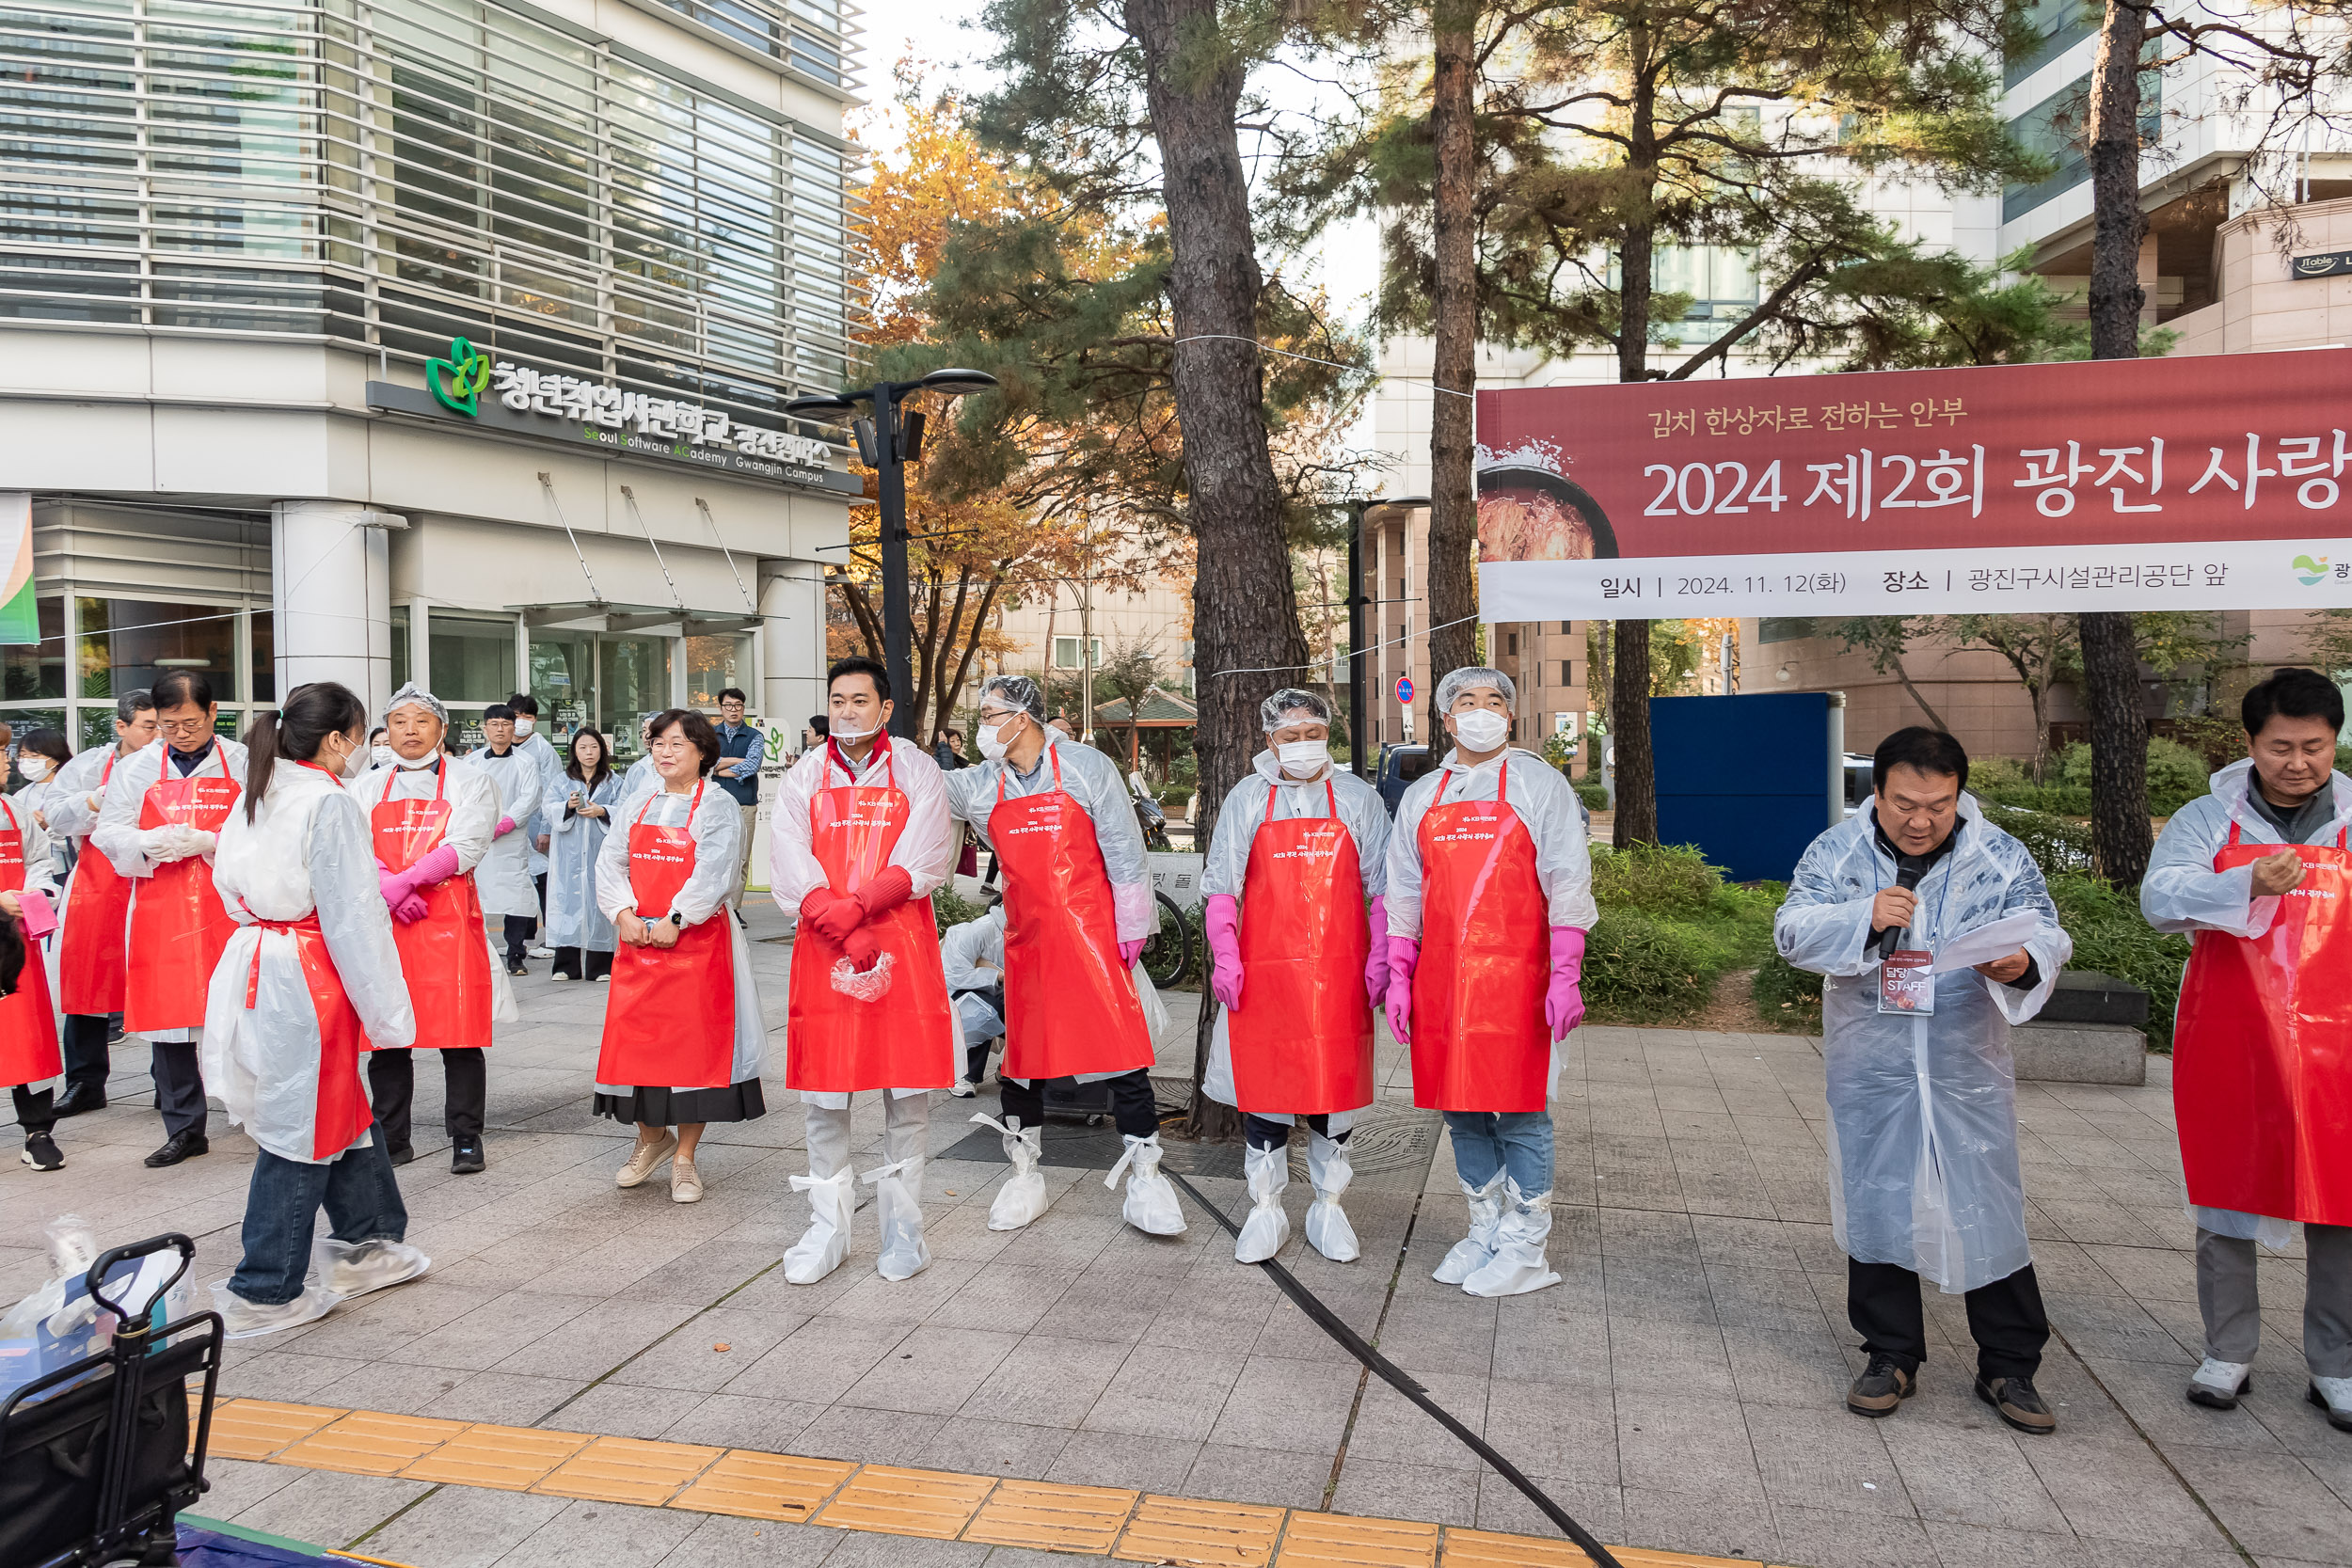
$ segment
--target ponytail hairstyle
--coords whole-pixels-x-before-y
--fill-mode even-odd
[[[254,822],[259,804],[267,794],[275,767],[279,759],[307,763],[316,756],[326,736],[348,733],[365,726],[368,715],[364,703],[346,687],[330,681],[306,684],[295,689],[278,708],[258,712],[242,737],[248,753],[244,803],[248,823]]]

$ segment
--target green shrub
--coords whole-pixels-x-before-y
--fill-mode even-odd
[[[2187,936],[2157,933],[2143,920],[2136,895],[2084,873],[2049,874],[2048,884],[2062,925],[2075,943],[2070,968],[2103,973],[2136,984],[2150,992],[2149,1038],[2160,1049],[2169,1051],[2184,968],[2191,947]]]
[[[2030,786],[2030,781],[2024,764],[2016,759],[2001,756],[1986,756],[1970,758],[1969,788],[1982,796],[1986,791]]]
[[[2087,786],[2059,784],[2038,786],[2027,784],[1979,785],[1972,765],[1969,789],[1982,800],[2012,808],[2064,816],[2088,816],[2091,809],[2090,791]]]
[[[931,896],[936,928],[943,939],[949,927],[975,920],[988,911],[985,905],[965,900],[955,892],[951,882],[935,889]]]
[[[1645,1023],[1689,1016],[1706,1006],[1730,956],[1726,949],[1697,927],[1605,905],[1589,937],[1583,970],[1583,994],[1597,1022]]]
[[[1597,813],[1610,810],[1608,792],[1604,784],[1596,779],[1587,778],[1571,781],[1573,790],[1588,810]]]
[[[2015,809],[1981,802],[1985,819],[2022,842],[2048,879],[2070,873],[2090,874],[2093,864],[2091,833],[2087,826],[2037,811]]]
[[[1689,920],[1709,911],[1724,885],[1720,868],[1708,863],[1696,847],[1635,845],[1624,849],[1596,849],[1592,855],[1594,895],[1600,908],[1637,911],[1654,916]]]
[[[1766,1025],[1804,1033],[1819,1033],[1822,1015],[1822,975],[1792,966],[1774,950],[1764,958],[1753,976],[1751,994],[1755,1006]]]
[[[2148,742],[2147,785],[2151,814],[2169,816],[2190,800],[2207,793],[2210,769],[2201,752],[2175,739],[2157,736]],[[2088,815],[2093,750],[2086,743],[2073,743],[2060,751],[2058,770],[2070,800],[2074,790],[2081,790],[2083,804],[2079,812],[2065,806],[2044,806],[2040,809],[2067,811],[2072,815]],[[2030,806],[2035,802],[2016,799],[2004,803]]]

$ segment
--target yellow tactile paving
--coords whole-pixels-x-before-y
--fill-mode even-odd
[[[254,1461],[268,1460],[321,1428],[350,1413],[343,1409],[241,1399],[215,1406],[209,1436],[208,1452],[218,1457]]]
[[[946,1539],[960,1535],[996,1481],[995,1478],[866,1465],[842,1488],[832,1503],[816,1515],[814,1523],[845,1528]]]
[[[644,1506],[664,1505],[683,1487],[721,1457],[725,1450],[703,1446],[656,1442],[599,1436],[529,1489],[538,1493]]]
[[[381,1476],[394,1476],[467,1428],[464,1422],[358,1411],[343,1416],[280,1453],[279,1462],[321,1469]]]
[[[1098,1555],[1109,1553],[1138,1497],[1136,1491],[1008,1480],[998,1485],[961,1537],[965,1541]]]
[[[669,1506],[699,1512],[798,1523],[805,1520],[860,1466],[849,1462],[730,1450],[673,1500]]]
[[[400,1472],[402,1478],[516,1491],[526,1491],[592,1441],[588,1435],[489,1425],[474,1425],[448,1439]]]
[[[1263,1568],[1269,1562],[1286,1513],[1282,1508],[1198,1500],[1152,1495],[1143,1497],[1113,1554],[1116,1558],[1159,1564],[1211,1565],[1220,1568]]]
[[[1278,1568],[1435,1568],[1439,1545],[1439,1527],[1430,1524],[1294,1511],[1286,1526],[1277,1560]]]

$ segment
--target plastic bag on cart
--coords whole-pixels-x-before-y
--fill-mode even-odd
[[[88,1223],[74,1213],[57,1216],[44,1227],[49,1241],[51,1278],[0,1315],[0,1402],[26,1383],[104,1351],[113,1338],[116,1317],[94,1301],[87,1290],[87,1272],[103,1251]],[[109,1294],[135,1310],[144,1304],[151,1323],[158,1326],[195,1310],[194,1297],[184,1278],[166,1295],[159,1293],[180,1260],[168,1250],[119,1264],[104,1282]]]

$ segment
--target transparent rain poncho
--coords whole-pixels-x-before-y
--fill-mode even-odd
[[[2026,946],[2039,974],[2030,990],[1998,983],[1968,968],[1936,975],[1933,1015],[1882,1014],[1876,957],[1867,951],[1874,895],[1896,881],[1896,863],[1876,842],[1873,806],[1816,838],[1801,861],[1774,927],[1777,950],[1792,965],[1822,974],[1834,1239],[1854,1259],[1910,1267],[1947,1293],[1960,1293],[2005,1277],[2030,1262],[2019,1161],[2010,1028],[2039,1012],[2072,952],[2039,869],[2023,845],[1983,820],[1973,798],[1963,796],[1958,841],[1918,886],[1919,912],[1906,944],[1935,950],[1960,934],[2028,911],[2040,918]]]

